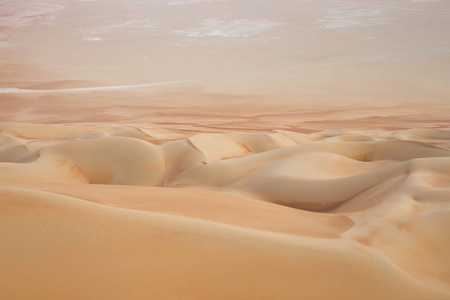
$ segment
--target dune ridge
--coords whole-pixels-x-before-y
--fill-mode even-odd
[[[164,299],[277,299],[281,290],[285,299],[448,299],[450,295],[450,260],[448,256],[450,224],[450,128],[388,131],[323,131],[308,134],[282,130],[265,133],[211,133],[186,135],[162,128],[112,125],[50,125],[5,123],[0,125],[0,270],[1,294],[7,298],[24,299],[43,294],[47,299],[92,297],[99,299],[133,299],[145,297]]]

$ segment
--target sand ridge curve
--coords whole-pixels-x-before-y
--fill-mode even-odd
[[[24,299],[33,294],[44,294],[53,300],[68,292],[74,300],[86,293],[97,298],[128,299],[139,297],[173,298],[274,299],[274,292],[283,288],[287,300],[296,298],[381,299],[387,295],[398,299],[447,299],[450,294],[448,247],[450,179],[450,151],[445,142],[450,140],[448,128],[398,131],[327,131],[308,134],[279,130],[267,133],[201,134],[178,139],[169,131],[165,137],[160,128],[149,129],[121,126],[39,125],[10,123],[1,125],[0,142],[0,186],[2,213],[2,270],[3,294],[10,297],[20,289],[17,299]],[[40,280],[21,282],[23,276],[34,276]],[[30,268],[16,269],[19,263]],[[320,286],[321,282],[327,282],[327,290]],[[85,286],[85,292],[73,286]],[[46,282],[56,283],[52,288]]]

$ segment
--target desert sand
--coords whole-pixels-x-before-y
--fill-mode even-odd
[[[0,174],[1,212],[1,293],[5,299],[26,299],[38,297],[49,299],[145,299],[368,299],[448,299],[450,261],[448,256],[450,165],[450,129],[432,129],[388,131],[320,131],[308,134],[280,130],[267,133],[199,133],[182,139],[160,128],[146,129],[125,126],[49,125],[6,123],[1,126]]]
[[[450,44],[450,1],[432,0],[29,0],[0,0],[0,299],[74,299],[177,299],[436,300],[450,300]]]

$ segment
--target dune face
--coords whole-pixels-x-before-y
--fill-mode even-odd
[[[450,295],[450,261],[448,257],[450,224],[449,190],[450,184],[450,131],[446,129],[387,131],[318,132],[307,134],[281,130],[263,133],[198,134],[182,138],[174,132],[155,127],[150,129],[122,126],[41,125],[10,123],[1,126],[0,165],[1,232],[0,257],[1,296],[8,299],[27,299],[39,296],[49,299],[89,297],[99,299],[267,299],[348,299],[448,299]]]
[[[450,30],[450,1],[435,0],[0,0],[0,300],[59,299],[130,300],[142,299],[343,300],[450,300]]]

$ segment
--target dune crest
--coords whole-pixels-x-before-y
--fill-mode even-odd
[[[448,299],[450,295],[450,261],[447,254],[450,225],[450,150],[445,143],[450,141],[449,129],[440,129],[364,132],[327,131],[308,134],[286,131],[263,133],[201,134],[185,136],[156,127],[152,129],[121,126],[43,125],[8,123],[0,127],[0,174],[2,253],[0,278],[4,285],[2,295],[19,299],[45,294],[48,299],[56,299],[69,292],[72,300],[82,296],[72,285],[85,285],[97,298],[124,299],[127,290],[133,290],[133,297],[180,298],[275,299],[274,291],[284,290],[286,299],[309,298],[384,299],[385,295],[398,299]],[[27,275],[41,278],[30,283],[21,282],[26,270],[16,269],[19,262],[29,266]],[[29,256],[24,244],[33,247],[33,255]],[[45,282],[57,282],[58,289],[49,287]],[[107,278],[107,285],[97,281],[99,277]],[[211,290],[205,288],[207,282],[215,287]],[[51,271],[39,272],[46,265]],[[320,282],[328,282],[325,290]],[[230,273],[238,275],[231,281]]]

